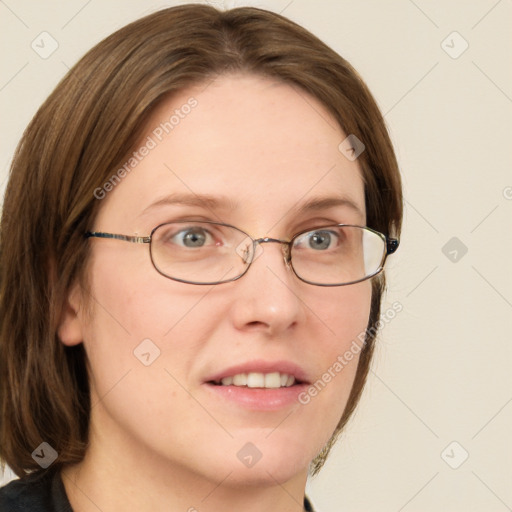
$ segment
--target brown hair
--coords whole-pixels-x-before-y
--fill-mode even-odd
[[[184,5],[159,11],[122,28],[89,51],[68,73],[38,111],[25,132],[16,151],[5,196],[0,233],[0,456],[19,476],[39,468],[30,454],[45,440],[59,453],[55,466],[81,461],[86,449],[90,408],[85,351],[82,345],[65,348],[56,335],[59,319],[71,285],[83,279],[89,250],[83,233],[90,228],[101,204],[93,192],[112,176],[138,139],[153,108],[168,94],[228,72],[248,72],[280,79],[319,99],[335,117],[346,134],[355,134],[367,147],[359,157],[365,183],[367,225],[385,234],[399,234],[402,216],[401,182],[393,149],[380,111],[363,81],[348,63],[309,32],[280,15],[256,8],[237,8],[224,13],[205,5]],[[369,327],[350,398],[329,446],[313,461],[312,472],[320,470],[332,443],[352,413],[361,394],[371,359],[384,284],[384,275],[374,278]]]

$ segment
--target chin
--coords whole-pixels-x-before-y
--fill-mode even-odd
[[[234,448],[233,455],[224,453],[219,455],[223,460],[225,467],[224,474],[232,472],[229,479],[233,484],[249,486],[276,485],[276,482],[284,483],[300,475],[307,475],[310,463],[321,448],[322,443],[315,443],[311,436],[306,434],[301,435],[283,430],[279,433],[265,430],[261,431],[254,435],[243,435],[237,436],[233,443]]]
[[[306,478],[309,466],[309,460],[306,464],[298,463],[298,459],[288,457],[284,457],[279,460],[267,460],[265,463],[262,459],[254,466],[250,468],[238,466],[230,468],[232,472],[227,481],[232,485],[246,488],[251,487],[259,488],[264,487],[275,487],[276,483],[283,484],[297,478]]]

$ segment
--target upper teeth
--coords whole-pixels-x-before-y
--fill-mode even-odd
[[[225,386],[233,385],[236,386],[246,386],[252,388],[269,388],[290,387],[295,383],[295,379],[293,375],[283,374],[276,372],[263,374],[265,373],[250,372],[252,373],[243,373],[221,379],[221,384]]]

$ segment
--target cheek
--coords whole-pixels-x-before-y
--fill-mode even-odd
[[[363,282],[344,287],[334,288],[328,291],[322,299],[322,303],[316,307],[323,322],[326,330],[332,336],[324,336],[324,349],[330,354],[343,352],[349,348],[354,340],[364,339],[364,334],[368,324],[371,305],[372,290],[370,281]]]
[[[195,310],[209,290],[209,287],[196,287],[176,282],[162,276],[156,271],[151,263],[147,246],[131,246],[127,248],[137,254],[124,254],[116,249],[111,250],[104,249],[97,261],[101,260],[101,265],[95,263],[91,269],[91,297],[94,310],[96,326],[110,336],[128,338],[133,342],[147,338],[158,340],[169,340],[176,331],[186,325],[186,329],[190,329],[190,323],[184,322]],[[202,324],[195,322],[198,328]]]
[[[160,276],[151,265],[148,269],[142,262],[137,270],[118,260],[113,261],[103,257],[101,266],[92,266],[89,298],[91,302],[90,321],[85,320],[86,329],[84,343],[89,363],[93,422],[105,431],[117,431],[148,445],[158,444],[158,451],[171,455],[165,451],[188,431],[204,436],[197,418],[204,418],[204,412],[187,392],[189,375],[193,372],[195,362],[222,317],[222,304],[208,298],[209,287],[194,287],[173,282]],[[141,421],[141,417],[152,418],[152,422]]]
[[[326,293],[316,307],[321,320],[323,335],[316,338],[315,354],[311,354],[318,362],[316,379],[298,399],[306,407],[316,409],[313,415],[324,418],[322,425],[324,443],[328,440],[338,423],[348,400],[357,370],[360,353],[364,345],[365,334],[369,318],[371,302],[371,281],[367,281],[346,287],[338,288]]]
[[[140,376],[142,382],[153,379],[154,368],[171,368],[176,377],[188,374],[197,353],[206,342],[221,314],[222,304],[203,300],[210,290],[174,282],[159,275],[145,256],[144,247],[134,247],[143,251],[136,265],[128,263],[129,258],[121,259],[118,253],[110,255],[107,250],[102,253],[101,264],[92,264],[91,269],[90,289],[87,293],[91,308],[90,319],[84,319],[85,328],[84,343],[90,363],[92,383],[100,396],[111,388],[126,372],[144,370]],[[204,305],[207,301],[209,314],[205,314]],[[179,360],[174,356],[180,354]]]

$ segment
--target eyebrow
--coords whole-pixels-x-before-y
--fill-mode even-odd
[[[347,207],[357,213],[361,218],[365,219],[365,212],[359,207],[355,201],[348,197],[340,197],[332,196],[334,197],[314,198],[309,200],[303,204],[298,206],[297,213],[301,214],[318,211],[325,210],[336,207]]]
[[[231,211],[236,209],[237,203],[224,196],[215,196],[207,194],[197,194],[193,193],[189,194],[175,193],[164,197],[151,204],[143,210],[142,215],[143,215],[156,208],[167,205],[179,205],[199,207],[214,211],[221,210]],[[325,197],[313,198],[299,205],[295,208],[296,214],[301,215],[324,210],[336,207],[347,207],[364,219],[366,215],[360,208],[355,201],[348,197],[342,197],[335,196],[331,197]]]
[[[236,203],[224,196],[215,196],[207,194],[197,194],[193,193],[189,194],[171,194],[160,199],[151,204],[143,210],[142,215],[158,207],[168,205],[179,205],[201,207],[210,210],[232,210],[236,208]]]

